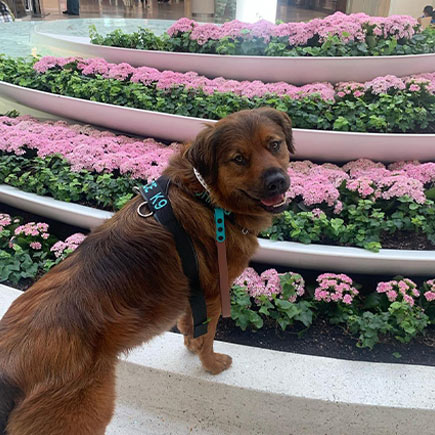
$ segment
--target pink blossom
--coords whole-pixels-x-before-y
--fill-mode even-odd
[[[10,215],[2,213],[0,213],[0,232],[3,231],[4,227],[8,226],[10,225],[12,221]]]
[[[426,286],[428,290],[424,293],[424,296],[427,302],[430,302],[435,301],[435,279],[433,279],[425,282],[425,286]]]
[[[411,280],[407,278],[397,279],[386,282],[379,282],[376,289],[377,293],[386,293],[387,297],[390,302],[399,301],[403,301],[407,303],[411,306],[414,306],[415,300],[414,298],[420,296],[420,293],[417,289],[417,285]]]
[[[358,290],[354,287],[352,279],[348,276],[344,274],[325,273],[318,276],[316,280],[318,282],[318,286],[315,290],[314,296],[315,300],[329,303],[331,301],[339,303],[342,302],[347,305],[352,304],[354,297],[359,294]]]
[[[64,240],[66,241],[58,241],[51,247],[50,251],[53,252],[56,258],[62,258],[66,253],[65,251],[71,252],[78,248],[78,247],[83,241],[87,237],[81,233],[75,233]]]

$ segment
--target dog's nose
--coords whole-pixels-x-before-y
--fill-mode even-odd
[[[284,174],[281,171],[275,170],[273,171],[269,171],[265,176],[264,180],[267,193],[271,195],[278,193],[282,193],[288,189],[289,185],[289,177]]]

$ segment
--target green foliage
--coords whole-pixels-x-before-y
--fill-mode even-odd
[[[407,196],[387,201],[355,198],[348,194],[343,188],[340,195],[344,205],[339,215],[334,214],[331,209],[325,206],[325,212],[315,217],[311,211],[303,211],[304,207],[294,203],[290,209],[274,219],[272,227],[262,233],[263,236],[274,240],[284,240],[309,243],[335,244],[345,246],[358,246],[377,253],[382,246],[382,240],[385,235],[398,234],[403,232],[424,234],[431,243],[435,245],[435,210],[434,201],[428,199],[424,204],[417,203]]]
[[[69,163],[59,155],[50,155],[43,158],[35,157],[17,156],[13,154],[0,154],[0,183],[5,183],[25,191],[44,196],[51,196],[59,200],[67,202],[76,202],[110,210],[118,210],[133,196],[132,191],[133,187],[138,184],[146,184],[144,180],[135,180],[127,176],[111,173],[97,173],[84,170],[73,172]]]
[[[8,281],[13,284],[17,284],[24,280],[29,279],[34,280],[44,269],[44,265],[48,259],[54,259],[54,255],[50,251],[51,246],[58,240],[54,236],[47,234],[47,237],[25,235],[25,233],[15,234],[15,230],[21,223],[21,218],[12,218],[12,223],[4,227],[0,226],[0,282]],[[36,241],[41,244],[39,249],[33,249],[30,243]]]
[[[408,343],[415,337],[423,332],[430,322],[428,317],[419,306],[412,307],[407,303],[403,301],[401,302],[392,302],[387,311],[379,311],[374,313],[370,311],[365,311],[360,315],[354,314],[347,319],[348,328],[351,333],[359,335],[357,346],[364,347],[373,348],[375,344],[381,342],[383,336],[389,335],[403,343]]]
[[[210,40],[201,45],[196,41],[189,38],[190,32],[180,33],[176,36],[170,37],[166,34],[159,36],[144,28],[139,28],[136,32],[125,33],[118,29],[105,35],[100,35],[92,24],[89,32],[92,44],[138,49],[153,50],[230,55],[283,56],[291,57],[300,56],[383,56],[430,53],[434,53],[435,37],[435,31],[428,29],[420,33],[416,33],[411,39],[397,40],[393,37],[383,38],[375,35],[369,30],[365,41],[344,42],[336,35],[329,36],[324,42],[320,42],[318,37],[314,37],[309,40],[306,46],[291,46],[287,37],[280,37],[272,36],[268,42],[259,37],[243,38],[234,38],[229,36],[216,40]],[[349,36],[344,33],[343,37]]]
[[[231,315],[237,326],[244,330],[249,327],[253,329],[261,329],[267,319],[273,319],[280,327],[284,331],[287,327],[291,326],[296,322],[300,322],[307,328],[312,324],[314,313],[313,303],[309,301],[305,300],[290,302],[290,297],[296,299],[297,293],[296,282],[301,279],[301,275],[286,273],[281,278],[282,294],[273,294],[269,297],[265,295],[261,295],[257,298],[251,298],[244,287],[237,286],[233,286],[231,301]]]
[[[18,283],[22,280],[28,278],[34,279],[37,275],[41,265],[39,261],[35,261],[28,252],[24,251],[19,245],[14,245],[13,251],[0,249],[0,282],[8,281],[14,284]]]

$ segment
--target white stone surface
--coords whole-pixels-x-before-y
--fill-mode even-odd
[[[207,54],[156,51],[131,49],[90,44],[88,37],[54,34],[37,31],[32,36],[33,43],[57,55],[68,56],[101,57],[110,62],[117,63],[126,62],[134,66],[143,66],[154,67],[160,70],[171,70],[183,72],[192,71],[211,77],[222,76],[229,79],[246,80],[261,80],[265,82],[285,81],[297,85],[315,82],[367,81],[379,76],[391,74],[401,77],[413,74],[435,71],[435,54],[396,56],[298,57],[250,56],[230,56]]]
[[[120,434],[174,435],[185,434],[224,435],[398,435],[433,435],[435,422],[435,367],[350,361],[272,351],[220,342],[215,343],[215,351],[231,354],[234,366],[216,377],[203,371],[197,358],[184,349],[181,335],[167,333],[132,351],[121,359],[118,369],[118,399],[114,418],[106,433],[111,435]],[[20,292],[0,285],[0,315]]]
[[[0,97],[9,101],[9,111],[16,104],[27,106],[33,110],[44,111],[54,115],[138,135],[178,141],[190,141],[203,129],[205,124],[217,122],[210,120],[136,109],[58,95],[22,87],[0,81]],[[435,160],[435,134],[396,134],[362,133],[293,129],[296,151],[295,158],[329,162],[346,161],[363,158],[386,162],[393,161],[410,160],[431,161]]]

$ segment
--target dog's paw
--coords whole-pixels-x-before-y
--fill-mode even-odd
[[[205,370],[215,375],[220,373],[230,367],[232,362],[232,358],[229,355],[217,353],[213,353],[207,357],[202,359],[202,363]]]

